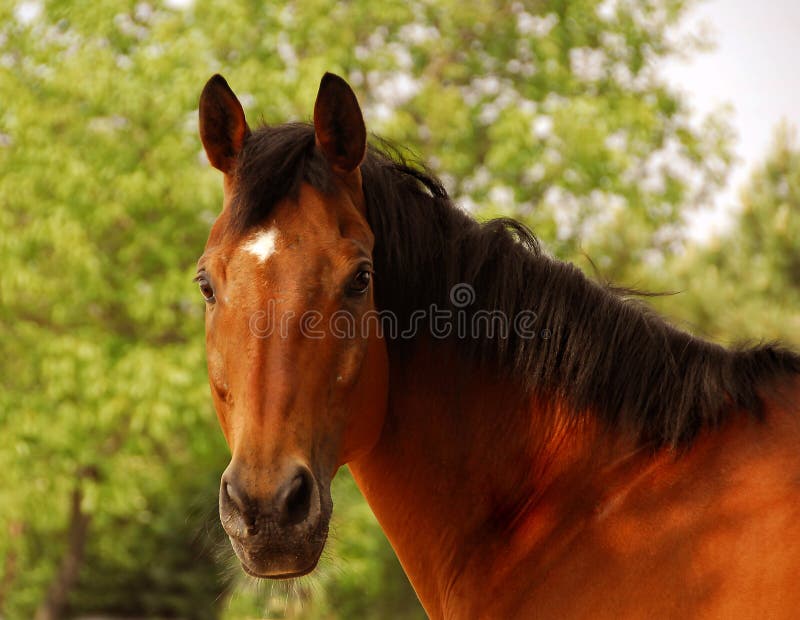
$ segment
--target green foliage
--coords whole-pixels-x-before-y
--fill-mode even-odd
[[[753,174],[748,185],[742,192],[742,207],[731,230],[707,246],[689,248],[687,253],[672,260],[669,271],[663,272],[658,285],[663,288],[685,289],[684,294],[662,299],[660,305],[669,315],[681,318],[689,328],[720,341],[732,343],[777,340],[800,346],[800,198],[800,148],[795,131],[783,124],[776,131],[773,146],[765,161]]]
[[[81,514],[90,518],[81,567],[68,600],[71,611],[189,617],[414,618],[422,614],[385,539],[347,473],[334,482],[335,520],[330,550],[316,575],[285,589],[254,588],[241,580],[215,522],[216,487],[227,456],[208,396],[202,345],[202,303],[190,277],[221,202],[221,178],[204,160],[197,135],[197,96],[211,73],[222,72],[241,97],[251,122],[308,119],[321,73],[329,69],[343,74],[360,94],[369,128],[411,148],[441,174],[460,203],[485,215],[512,214],[525,218],[562,258],[589,251],[606,274],[651,277],[649,258],[668,260],[677,281],[699,269],[705,278],[682,317],[738,335],[740,323],[716,320],[718,307],[740,307],[745,285],[748,317],[773,322],[745,334],[785,334],[787,311],[797,300],[798,155],[787,139],[753,183],[738,232],[715,251],[693,250],[683,261],[671,258],[685,213],[717,187],[727,171],[729,131],[724,122],[709,122],[699,131],[690,124],[685,102],[657,74],[658,60],[698,44],[676,34],[689,0],[486,2],[482,0],[351,2],[204,2],[175,9],[176,3],[53,0],[0,5],[0,433],[0,614],[9,619],[32,617],[60,573],[74,519],[69,499],[79,493]]]
[[[224,453],[204,383],[202,310],[189,279],[217,202],[212,178],[198,173],[196,140],[186,122],[194,103],[187,82],[184,97],[145,84],[155,65],[142,59],[127,66],[120,58],[129,42],[92,28],[115,23],[103,17],[103,5],[93,17],[63,3],[52,3],[42,17],[26,26],[19,23],[8,6],[3,8],[3,62],[0,128],[6,146],[0,149],[0,216],[5,234],[0,238],[2,307],[0,423],[8,440],[1,452],[0,557],[16,557],[13,567],[5,566],[4,612],[10,618],[31,617],[57,572],[67,548],[64,532],[70,527],[69,498],[77,488],[83,495],[81,510],[90,517],[86,578],[112,571],[119,580],[108,595],[110,608],[119,607],[136,581],[123,579],[135,568],[141,575],[182,562],[195,582],[181,602],[136,603],[132,608],[170,610],[193,618],[194,601],[188,595],[202,587],[210,605],[223,588],[213,561],[199,562],[200,554],[191,554],[187,526],[178,527],[200,480],[203,494],[213,502],[217,483],[209,473],[219,471]],[[93,597],[85,588],[70,602],[78,610]],[[22,527],[25,536],[7,537],[5,532]],[[171,62],[164,58],[161,79]],[[156,546],[170,539],[172,548]]]

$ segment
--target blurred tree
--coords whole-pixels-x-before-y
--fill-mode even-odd
[[[0,457],[0,557],[16,558],[4,575],[3,614],[15,618],[55,618],[92,600],[90,576],[108,588],[109,609],[213,618],[216,599],[225,587],[214,561],[190,546],[194,526],[185,516],[198,492],[213,507],[224,452],[204,384],[201,309],[190,284],[193,265],[217,202],[196,166],[197,141],[186,127],[196,97],[187,83],[184,95],[154,87],[151,72],[159,65],[157,81],[164,81],[170,61],[150,62],[146,52],[126,65],[124,29],[124,6],[96,3],[97,13],[81,13],[78,5],[54,2],[43,9],[41,4],[1,5],[0,114],[0,224],[6,233],[0,239],[0,325],[0,413],[4,442]],[[73,596],[79,582],[85,598]],[[101,556],[103,563],[85,566]]]
[[[686,253],[673,259],[658,276],[661,287],[686,291],[682,294],[658,300],[660,307],[670,315],[682,319],[689,328],[720,341],[733,342],[765,340],[783,340],[800,347],[800,216],[800,147],[795,129],[783,123],[776,130],[773,145],[763,164],[756,169],[741,195],[742,206],[730,231],[705,246],[690,247]]]
[[[218,578],[224,564],[195,537],[215,508],[217,479],[227,457],[207,393],[202,346],[202,303],[189,280],[221,201],[221,179],[204,161],[196,133],[196,99],[207,77],[222,71],[243,100],[251,121],[261,116],[271,122],[309,118],[320,74],[333,69],[349,79],[362,99],[369,126],[420,154],[441,175],[461,204],[485,214],[514,214],[525,217],[561,256],[571,256],[587,246],[607,273],[638,265],[647,252],[668,250],[678,237],[682,213],[711,192],[724,176],[729,158],[725,123],[709,122],[701,131],[692,127],[684,100],[659,78],[658,63],[672,54],[697,48],[698,42],[676,34],[690,0],[385,1],[381,2],[165,2],[33,0],[0,3],[0,280],[0,426],[0,609],[7,618],[58,617],[67,610],[213,617],[228,580]],[[301,617],[417,617],[422,613],[370,513],[346,475],[336,483],[336,533],[329,562],[296,592]],[[271,596],[244,588],[230,601],[243,614],[271,613]]]

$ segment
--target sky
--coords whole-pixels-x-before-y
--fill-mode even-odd
[[[690,229],[695,239],[705,240],[724,230],[730,219],[729,215],[739,202],[739,190],[749,177],[752,171],[766,156],[775,128],[782,119],[787,120],[800,130],[800,0],[706,0],[693,11],[686,25],[695,30],[702,26],[709,31],[716,46],[712,51],[693,55],[688,62],[673,61],[665,67],[666,77],[682,89],[697,114],[705,116],[726,103],[734,107],[731,119],[738,136],[734,149],[739,159],[730,176],[726,190],[717,197],[716,204],[704,210],[692,221]]]

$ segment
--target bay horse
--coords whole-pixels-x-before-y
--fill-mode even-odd
[[[207,363],[213,400],[232,458],[220,481],[219,518],[246,573],[263,578],[292,578],[314,569],[326,540],[332,505],[329,483],[340,466],[347,464],[398,556],[424,608],[431,618],[634,617],[795,617],[800,609],[800,355],[776,344],[729,349],[683,333],[630,297],[589,280],[576,268],[548,256],[525,226],[507,219],[480,224],[454,205],[436,177],[386,146],[370,146],[356,95],[341,77],[324,74],[310,122],[250,128],[237,98],[221,75],[210,78],[198,103],[200,136],[210,163],[224,173],[222,211],[212,228],[196,277],[206,304]]]

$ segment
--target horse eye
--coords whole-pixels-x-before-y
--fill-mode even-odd
[[[206,278],[200,277],[196,278],[201,292],[206,302],[211,303],[215,303],[215,296],[213,288]]]
[[[360,295],[364,294],[368,291],[372,275],[369,270],[360,270],[353,279],[349,287],[349,292],[355,295]]]

